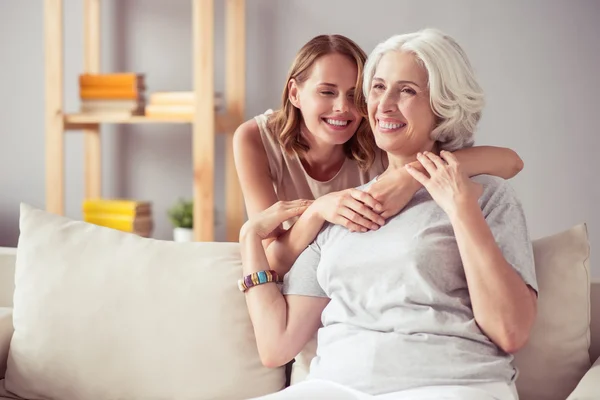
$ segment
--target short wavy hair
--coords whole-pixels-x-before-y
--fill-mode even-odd
[[[428,86],[432,111],[437,117],[437,124],[430,137],[438,143],[440,150],[453,151],[474,145],[474,134],[485,104],[483,91],[476,79],[473,69],[464,51],[454,39],[446,34],[436,29],[427,28],[414,33],[393,36],[376,46],[370,55],[364,69],[363,92],[367,99],[377,66],[383,55],[390,51],[410,52],[416,55],[417,61],[426,69],[428,76]]]

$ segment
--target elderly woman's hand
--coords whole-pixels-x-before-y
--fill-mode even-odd
[[[408,164],[406,166],[406,170],[418,181],[424,186],[432,197],[441,208],[450,216],[454,215],[462,206],[468,206],[477,205],[478,199],[482,195],[483,189],[481,185],[474,182],[464,173],[454,155],[446,151],[442,151],[439,156],[430,152],[420,153],[416,156],[418,160],[428,172],[429,177]]]

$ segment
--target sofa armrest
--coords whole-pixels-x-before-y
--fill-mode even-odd
[[[5,375],[8,356],[9,348],[10,343],[14,329],[13,326],[12,312],[12,308],[0,307],[0,379],[3,379]]]
[[[598,399],[598,395],[600,392],[600,358],[598,358],[594,364],[588,372],[584,376],[575,389],[567,399],[568,400],[593,400]]]

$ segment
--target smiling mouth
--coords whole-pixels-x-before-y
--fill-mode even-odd
[[[406,126],[406,123],[398,122],[386,122],[378,120],[377,120],[379,127],[386,130],[395,130],[400,129]]]
[[[351,122],[351,120],[343,120],[327,118],[323,118],[323,121],[330,125],[334,126],[335,127],[344,127],[348,126]]]

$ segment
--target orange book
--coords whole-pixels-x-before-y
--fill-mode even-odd
[[[136,88],[144,85],[144,74],[128,73],[111,73],[109,74],[81,74],[79,77],[79,81],[80,87],[90,88],[95,87],[105,88],[106,87],[117,87]]]
[[[143,95],[140,91],[132,88],[131,89],[109,88],[96,88],[90,89],[84,88],[80,88],[80,99],[141,99]]]

